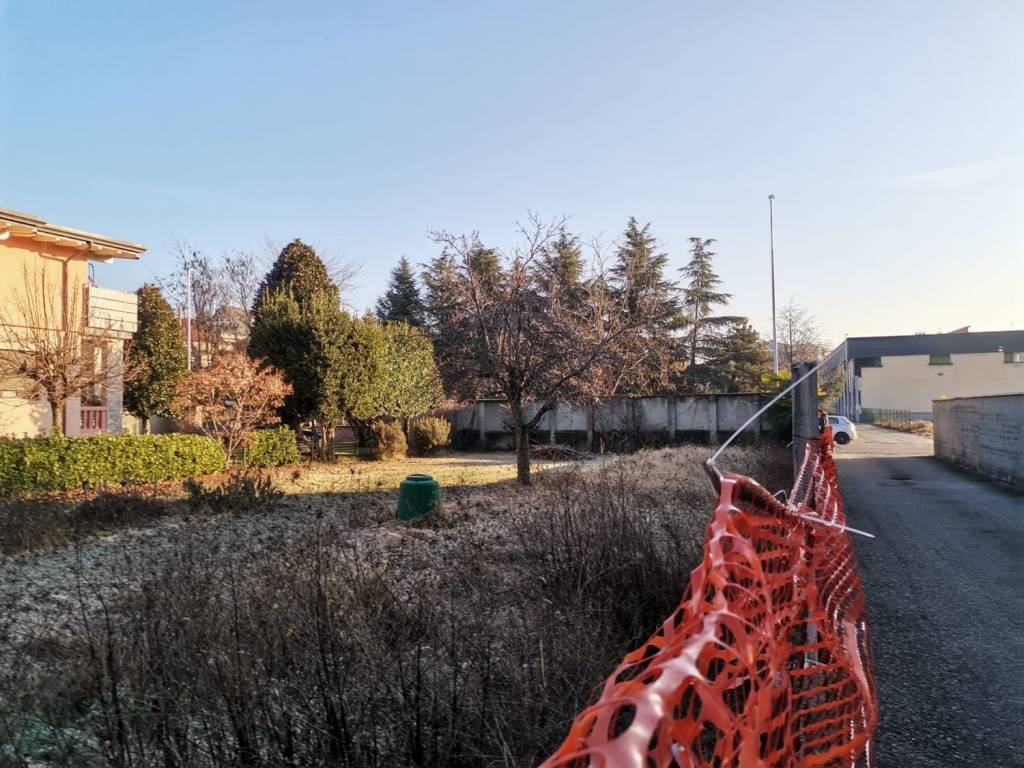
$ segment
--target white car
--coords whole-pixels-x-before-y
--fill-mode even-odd
[[[833,415],[828,415],[828,422],[832,429],[833,438],[838,445],[845,445],[857,438],[857,432],[854,424],[848,417]]]

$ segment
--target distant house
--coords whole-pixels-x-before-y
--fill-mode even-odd
[[[835,409],[837,413],[862,421],[871,421],[874,411],[880,409],[897,409],[911,412],[914,418],[931,420],[932,401],[956,397],[1018,393],[1024,392],[1024,331],[970,332],[967,327],[949,333],[847,338],[834,352],[828,368],[843,371],[844,390]]]
[[[137,328],[137,294],[100,287],[89,280],[89,262],[109,263],[122,259],[136,259],[146,249],[141,245],[55,224],[32,215],[0,208],[0,308],[4,313],[5,332],[0,340],[5,353],[23,355],[27,365],[31,364],[33,349],[25,349],[30,333],[16,333],[43,317],[54,334],[71,329],[86,353],[84,359],[113,372],[102,387],[69,398],[63,413],[66,433],[71,436],[101,433],[119,433],[123,430],[122,413],[123,378],[119,377],[125,342]],[[24,436],[48,433],[52,425],[50,409],[29,377],[8,376],[0,380],[0,435]],[[38,312],[24,308],[28,305],[41,308]]]

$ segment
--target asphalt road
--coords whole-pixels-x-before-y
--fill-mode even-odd
[[[867,426],[858,426],[861,438],[836,451],[840,481],[850,525],[875,533],[876,539],[854,538],[868,605],[880,710],[875,752],[877,768],[902,768],[944,766],[1024,766],[1024,496],[997,482],[960,470],[932,457],[931,439]]]

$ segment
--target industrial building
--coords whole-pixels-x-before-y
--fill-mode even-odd
[[[859,421],[871,421],[876,409],[896,409],[910,412],[913,418],[931,420],[933,401],[959,397],[1024,393],[1024,330],[970,332],[967,327],[948,333],[866,337],[849,337],[834,350],[826,367],[826,371],[842,374],[843,389],[834,412]]]

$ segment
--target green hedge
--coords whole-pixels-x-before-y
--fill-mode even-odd
[[[204,436],[184,434],[130,436],[52,437],[15,440],[0,440],[0,494],[77,489],[89,484],[162,481],[218,472],[225,470],[224,454],[218,440]]]
[[[295,432],[287,426],[274,429],[258,430],[253,433],[245,452],[245,464],[250,467],[263,468],[298,462],[300,459]]]

